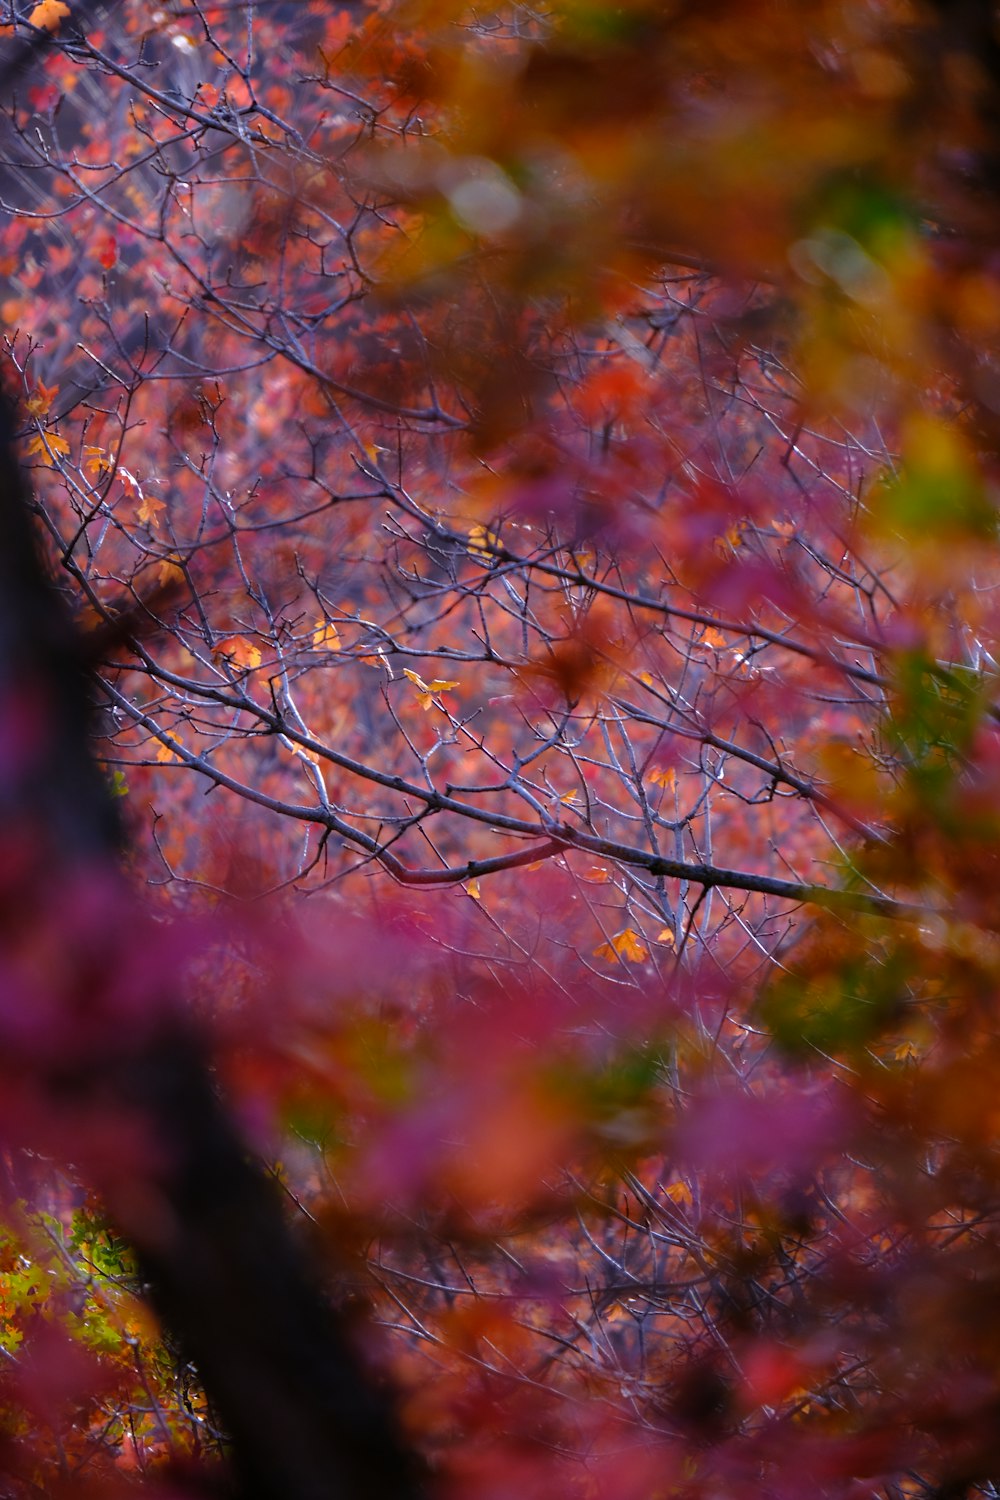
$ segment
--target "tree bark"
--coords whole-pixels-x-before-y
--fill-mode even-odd
[[[199,1040],[178,995],[168,994],[149,1014],[136,1007],[132,1029],[117,1016],[114,1046],[107,1045],[107,1014],[98,1022],[103,990],[116,976],[101,972],[122,949],[121,925],[136,905],[119,868],[122,837],[115,806],[92,748],[93,695],[86,652],[42,559],[33,522],[31,497],[17,462],[14,402],[0,393],[0,945],[31,942],[32,922],[52,891],[92,882],[120,895],[98,907],[112,932],[88,931],[86,951],[94,972],[67,987],[66,1050],[48,1049],[60,1062],[37,1063],[32,1085],[57,1110],[67,1104],[136,1118],[153,1148],[140,1179],[133,1168],[94,1183],[134,1244],[164,1320],[198,1371],[230,1440],[237,1494],[247,1500],[413,1500],[424,1491],[418,1465],[400,1434],[391,1398],[374,1380],[324,1295],[286,1223],[273,1187],[252,1161],[219,1099]],[[0,71],[0,88],[10,88],[46,41],[37,38],[22,46]],[[86,1004],[97,1006],[90,1042]]]

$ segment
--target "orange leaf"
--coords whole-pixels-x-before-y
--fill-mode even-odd
[[[651,785],[659,786],[668,789],[674,786],[676,781],[676,770],[672,767],[655,767],[649,774],[648,779]]]
[[[59,30],[62,19],[70,15],[70,8],[61,0],[41,0],[28,17],[29,24],[54,33]]]
[[[225,658],[238,667],[245,670],[253,670],[261,665],[261,653],[259,648],[244,636],[235,635],[217,643],[212,654],[217,659]]]
[[[475,525],[468,531],[468,550],[470,554],[491,557],[501,546],[500,539],[491,531],[482,525]]]
[[[618,933],[607,942],[594,950],[594,955],[610,962],[622,962],[626,960],[634,962],[644,962],[648,957],[648,950],[637,932],[629,927]]]
[[[435,697],[443,692],[456,688],[460,685],[458,681],[452,680],[435,679],[429,683],[424,682],[419,675],[408,669],[403,669],[404,674],[413,684],[416,689],[418,697],[425,712],[429,710]]]
[[[154,496],[146,494],[142,498],[138,513],[140,522],[154,528],[159,522],[159,513],[166,509],[166,503]]]
[[[111,472],[114,467],[114,461],[102,448],[85,444],[84,451],[86,458],[85,466],[88,472],[96,476],[102,472]]]
[[[27,412],[32,416],[41,417],[47,414],[58,391],[58,385],[46,386],[43,381],[38,381],[33,393],[27,400],[25,404]]]
[[[165,764],[180,762],[182,758],[173,747],[165,743],[161,743],[158,748],[156,754],[156,758],[157,762]],[[183,743],[178,735],[174,734],[172,738],[179,746]]]
[[[332,651],[340,651],[341,643],[338,631],[334,624],[323,619],[318,619],[312,634],[312,643],[316,648]]]
[[[157,570],[158,583],[163,587],[184,581],[184,574],[177,558],[173,556],[161,560]]]
[[[285,752],[295,757],[301,761],[322,769],[320,758],[318,754],[307,747],[294,744],[287,744],[282,747]]]
[[[40,433],[35,433],[28,444],[26,452],[30,455],[37,454],[48,467],[54,467],[56,458],[67,455],[70,450],[69,443],[54,431],[47,431],[44,435]]]

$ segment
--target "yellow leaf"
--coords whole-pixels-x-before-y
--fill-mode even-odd
[[[59,30],[62,19],[70,14],[70,7],[61,0],[40,0],[28,17],[29,24],[54,33]]]
[[[455,688],[460,685],[458,681],[452,680],[435,679],[427,684],[418,674],[408,669],[403,669],[404,675],[409,679],[416,689],[417,695],[425,712],[429,710],[432,705],[434,697],[441,693]]]
[[[138,517],[141,522],[151,527],[156,527],[159,519],[159,513],[166,509],[166,503],[154,496],[146,494],[142,498],[138,513]]]
[[[58,389],[57,385],[47,386],[42,381],[38,381],[35,390],[25,403],[26,410],[31,416],[38,417],[45,416],[50,409]]]
[[[673,1202],[682,1206],[691,1206],[693,1200],[691,1191],[687,1184],[679,1181],[673,1184],[665,1190],[667,1197]]]
[[[701,644],[716,649],[724,649],[727,643],[723,634],[718,630],[713,627],[707,627],[704,632],[701,639]]]
[[[499,537],[482,525],[475,525],[468,531],[468,549],[470,554],[490,557],[501,545]]]
[[[318,619],[312,634],[312,643],[316,648],[332,651],[340,651],[341,643],[338,631],[334,624],[323,619]]]
[[[184,574],[175,555],[162,560],[159,564],[157,571],[158,582],[161,587],[165,587],[184,581]]]
[[[668,927],[663,927],[656,936],[655,941],[658,943],[673,947],[675,943],[675,936],[673,930]]]
[[[481,899],[480,884],[478,878],[473,878],[466,883],[465,890],[468,895],[477,901]]]
[[[182,758],[172,746],[165,743],[161,743],[158,748],[156,754],[156,758],[157,762],[165,764],[181,762]],[[172,738],[179,746],[183,743],[178,735],[174,734]]]
[[[628,960],[635,962],[644,962],[648,957],[648,950],[637,932],[629,927],[618,933],[607,942],[594,950],[595,956],[603,958],[610,962],[621,962]]]
[[[638,674],[638,680],[649,688],[653,688],[655,684],[652,674],[647,671],[644,671]]]
[[[674,786],[676,781],[676,770],[672,767],[655,767],[649,774],[648,779],[651,785],[658,786],[668,789]]]
[[[28,455],[38,455],[47,466],[54,467],[56,458],[67,455],[70,450],[69,443],[54,431],[47,431],[44,435],[40,433],[35,433],[28,444],[26,450]]]

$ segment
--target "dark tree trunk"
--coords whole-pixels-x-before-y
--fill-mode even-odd
[[[134,1245],[165,1323],[196,1368],[229,1435],[236,1492],[247,1500],[412,1500],[423,1491],[417,1465],[399,1434],[391,1399],[379,1389],[321,1291],[285,1221],[272,1185],[254,1165],[219,1100],[197,1036],[168,975],[152,1009],[118,1007],[111,1033],[103,997],[115,976],[106,971],[123,944],[120,926],[136,903],[118,869],[121,835],[114,804],[91,746],[93,700],[86,656],[37,545],[30,495],[16,460],[14,402],[0,393],[0,960],[5,944],[30,942],[33,918],[53,888],[71,888],[79,878],[120,894],[98,908],[119,931],[87,932],[88,975],[76,974],[67,988],[66,1047],[48,1049],[58,1065],[37,1048],[32,1085],[52,1109],[115,1113],[136,1120],[152,1146],[146,1167],[127,1167],[93,1183]],[[46,43],[40,38],[9,54],[0,81],[8,95]]]

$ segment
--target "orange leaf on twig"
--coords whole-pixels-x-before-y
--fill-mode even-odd
[[[70,7],[61,0],[40,0],[28,17],[29,24],[54,33],[59,30],[62,20],[70,14]]]
[[[648,957],[648,950],[643,942],[639,933],[628,927],[594,950],[595,957],[603,958],[609,962],[623,962],[627,960],[634,962],[644,962]]]
[[[424,682],[420,676],[411,670],[403,668],[404,674],[415,687],[418,697],[425,712],[429,710],[435,697],[442,693],[456,688],[461,684],[456,680],[435,679],[429,683]]]

